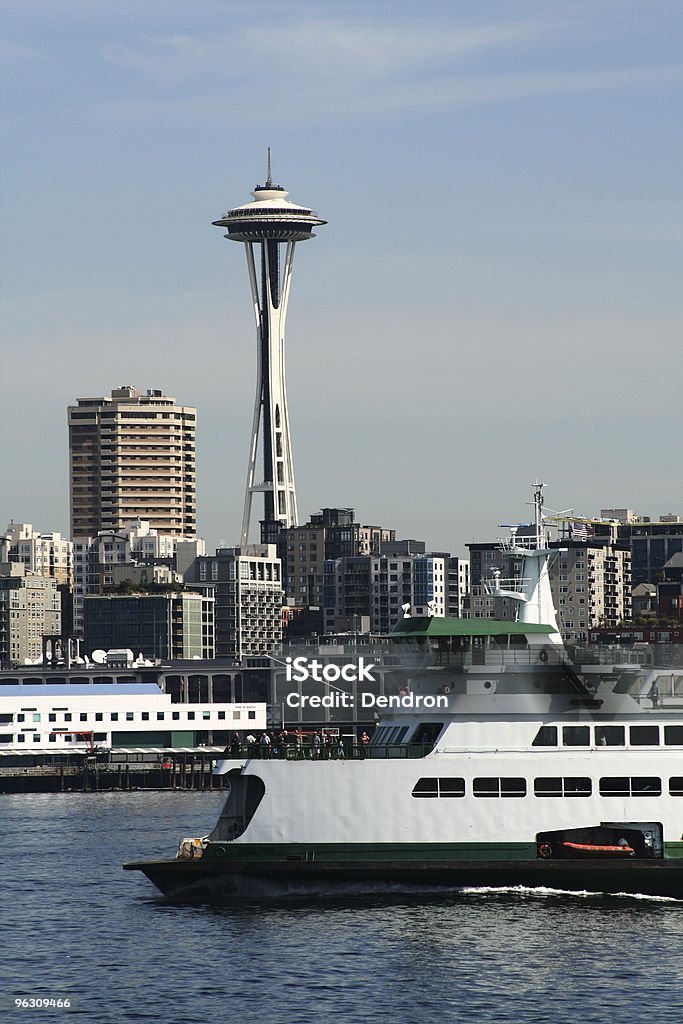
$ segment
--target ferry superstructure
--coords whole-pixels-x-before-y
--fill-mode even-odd
[[[589,673],[570,663],[559,633],[548,580],[548,560],[557,553],[544,544],[541,485],[535,489],[535,534],[529,538],[513,536],[507,543],[523,568],[515,580],[491,579],[492,594],[514,598],[519,608],[516,622],[405,618],[392,636],[412,668],[360,759],[321,762],[222,761],[216,770],[227,775],[231,790],[218,821],[209,836],[182,842],[175,860],[131,863],[125,867],[142,870],[167,896],[183,899],[220,899],[282,892],[325,891],[398,883],[414,886],[544,885],[573,890],[644,893],[683,898],[683,670],[641,670],[632,666],[600,667]],[[416,710],[415,695],[439,696],[438,707]]]

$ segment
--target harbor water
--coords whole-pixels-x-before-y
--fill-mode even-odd
[[[180,837],[205,834],[212,827],[224,798],[221,793],[177,791],[1,796],[0,813],[3,826],[0,991],[2,1021],[79,1020],[94,1024],[141,1022],[228,1024],[411,1024],[476,1021],[504,1024],[683,1021],[683,902],[649,898],[531,891],[378,892],[373,895],[222,907],[168,904],[142,874],[122,871],[123,861],[173,856]],[[46,1006],[14,1009],[17,998],[69,999],[69,1009]]]

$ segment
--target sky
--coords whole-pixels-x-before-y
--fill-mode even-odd
[[[683,511],[681,252],[683,8],[679,0],[437,0],[347,3],[180,0],[0,0],[1,43],[0,314],[0,528],[12,519],[69,535],[67,405],[125,384],[159,389],[198,409],[198,529],[209,547],[239,542],[256,374],[256,340],[244,252],[210,224],[265,179],[267,145],[272,148],[273,178],[329,223],[297,248],[287,325],[287,380],[300,520],[326,506],[355,507],[358,521],[396,528],[397,536],[424,539],[431,548],[465,555],[467,542],[496,539],[498,522],[527,521],[533,480],[545,480],[547,505],[593,516],[606,507],[631,507],[644,516]]]

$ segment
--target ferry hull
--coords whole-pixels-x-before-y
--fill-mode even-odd
[[[542,887],[570,891],[588,891],[608,894],[627,893],[683,899],[683,859],[620,861],[583,857],[579,860],[473,861],[398,861],[379,864],[371,861],[321,862],[245,861],[231,862],[209,859],[135,862],[124,865],[126,870],[140,870],[170,899],[185,902],[229,902],[248,899],[317,896],[370,895],[394,890],[405,892],[473,887]]]

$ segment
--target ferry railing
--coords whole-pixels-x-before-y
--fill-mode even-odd
[[[344,740],[342,754],[338,740],[332,745],[325,744],[318,748],[309,743],[303,744],[294,744],[290,743],[283,747],[262,747],[258,745],[235,744],[226,750],[225,757],[238,759],[244,757],[253,760],[276,760],[321,762],[335,760],[396,759],[413,759],[425,757],[433,747],[433,743],[385,744],[365,744]]]

